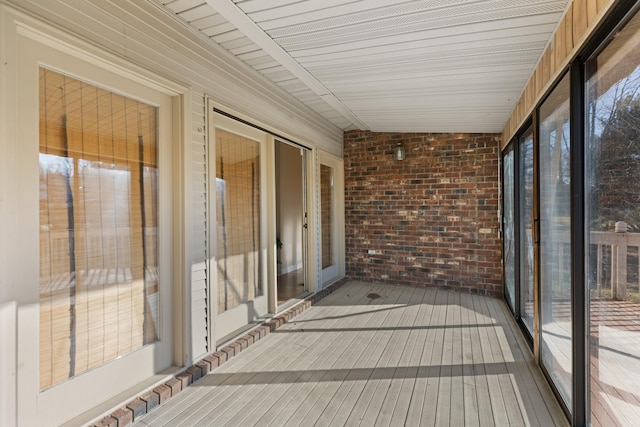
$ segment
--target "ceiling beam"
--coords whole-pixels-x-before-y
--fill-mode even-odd
[[[235,27],[258,46],[284,67],[316,94],[352,123],[356,128],[365,130],[370,127],[358,118],[352,111],[325,86],[319,81],[294,59],[267,34],[247,15],[231,0],[206,0],[206,2]]]

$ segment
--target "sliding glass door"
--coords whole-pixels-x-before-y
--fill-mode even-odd
[[[541,330],[540,361],[563,400],[567,408],[571,408],[572,370],[571,252],[570,229],[570,135],[569,106],[570,79],[568,73],[542,104],[539,111],[539,180],[538,184],[540,201],[540,326]]]
[[[515,222],[515,152],[512,144],[503,156],[502,170],[503,178],[503,246],[505,296],[512,310],[515,312],[516,308],[516,261],[515,257],[516,245]]]
[[[520,245],[519,258],[520,266],[519,289],[520,299],[519,304],[521,321],[532,337],[534,332],[534,234],[533,230],[534,218],[534,158],[533,131],[530,127],[520,139],[519,150],[519,237]]]
[[[503,197],[502,201],[503,213],[502,219],[503,239],[503,259],[505,298],[515,316],[521,323],[528,336],[529,340],[533,343],[534,331],[534,295],[535,262],[534,229],[534,166],[533,127],[530,125],[516,138],[503,153],[502,166]]]
[[[540,362],[567,408],[571,408],[572,376],[572,337],[570,209],[570,159],[569,98],[570,82],[568,74],[549,95],[539,109],[539,130],[535,139],[534,125],[528,125],[503,155],[503,208],[505,296],[508,303],[528,334],[535,353],[539,354]]]
[[[636,15],[601,52],[588,62],[586,141],[586,190],[585,201],[587,213],[586,234],[588,252],[586,273],[588,304],[589,339],[590,395],[590,423],[595,426],[639,425],[640,413],[640,295],[639,288],[640,212],[640,15]]]
[[[214,122],[214,143],[212,147],[215,160],[215,221],[216,227],[214,243],[215,263],[215,296],[217,316],[215,324],[216,338],[223,338],[267,313],[266,286],[267,282],[265,257],[267,242],[263,218],[265,210],[266,161],[264,153],[269,138],[267,134],[231,119],[216,115]]]

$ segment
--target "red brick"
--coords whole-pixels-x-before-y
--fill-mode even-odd
[[[134,421],[138,419],[147,413],[147,407],[146,402],[141,399],[135,399],[127,404],[126,407],[132,411],[133,419]]]
[[[247,338],[243,336],[237,339],[237,344],[241,345],[240,346],[240,351],[246,350],[245,349],[249,346]]]
[[[182,389],[182,381],[176,378],[173,378],[169,380],[164,384],[166,385],[170,388],[172,397],[179,393]]]
[[[182,390],[188,387],[193,381],[192,377],[188,371],[187,372],[183,372],[177,375],[176,376],[175,378],[181,382],[181,390]]]
[[[234,356],[236,354],[235,347],[231,344],[227,346],[222,348],[220,351],[226,354],[226,358],[227,360]]]
[[[172,394],[172,388],[165,384],[161,384],[153,389],[154,392],[158,394],[159,398],[159,403],[162,404],[166,402],[167,400],[171,398]]]
[[[217,351],[211,354],[215,356],[218,358],[218,366],[223,364],[224,363],[228,360],[227,353],[226,353],[222,351]]]
[[[196,364],[196,365],[192,366],[186,370],[192,378],[192,383],[195,382],[200,379],[203,375],[203,373],[200,366]]]
[[[212,371],[210,362],[204,359],[196,363],[196,367],[197,365],[201,371],[201,377],[203,377]]]
[[[126,408],[120,408],[112,413],[110,416],[117,420],[117,427],[125,427],[131,425],[133,421],[133,413],[130,409]]]
[[[107,416],[93,425],[96,427],[117,427],[118,423],[116,419],[110,416]]]
[[[256,343],[259,339],[260,341],[261,336],[260,332],[257,330],[255,330],[249,333],[249,335],[251,335],[253,339],[253,342]]]
[[[140,397],[140,399],[144,401],[146,404],[146,411],[149,412],[160,404],[160,398],[159,393],[155,392],[149,392]]]
[[[218,356],[214,353],[212,354],[207,356],[202,360],[209,364],[210,368],[210,372],[211,371],[218,367],[220,364]]]
[[[252,335],[248,333],[248,334],[243,337],[244,341],[245,339],[247,343],[247,346],[254,344],[254,339],[253,335]]]

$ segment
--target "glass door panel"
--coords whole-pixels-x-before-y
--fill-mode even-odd
[[[540,203],[540,289],[541,361],[555,385],[567,408],[571,408],[572,370],[571,272],[570,215],[570,151],[569,106],[570,80],[567,74],[540,108],[539,142],[540,162],[539,187]]]
[[[534,206],[534,167],[533,132],[530,128],[521,138],[519,153],[520,158],[519,203],[520,267],[520,315],[523,323],[532,336],[534,328],[534,241],[533,228]]]
[[[216,227],[215,252],[217,317],[216,326],[216,338],[219,339],[246,325],[267,312],[263,251],[264,245],[264,229],[262,220],[263,178],[263,161],[261,153],[265,138],[264,134],[256,130],[222,117],[216,117],[215,140],[215,209]]]
[[[640,219],[640,91],[640,15],[636,15],[615,37],[606,48],[588,63],[589,75],[586,96],[587,117],[586,126],[586,195],[587,285],[589,326],[590,406],[590,423],[595,426],[637,425],[640,418],[640,304],[639,279]]]
[[[515,313],[515,292],[516,288],[515,263],[515,215],[515,189],[514,150],[510,149],[503,157],[503,237],[504,269],[505,295],[511,308]]]

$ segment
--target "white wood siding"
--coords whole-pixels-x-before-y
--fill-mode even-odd
[[[206,106],[205,97],[200,94],[194,96],[192,102],[192,168],[191,172],[192,182],[192,233],[191,294],[190,332],[191,338],[191,360],[197,360],[213,349],[209,347],[208,336],[208,327],[209,323],[207,305],[208,298],[207,287],[208,282],[207,261],[207,188],[206,125]]]

